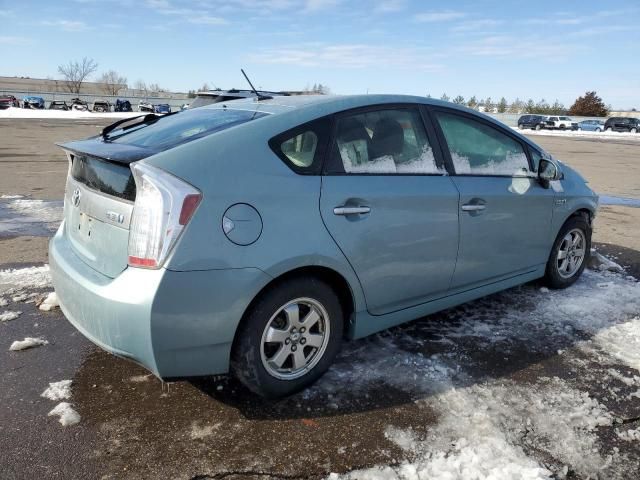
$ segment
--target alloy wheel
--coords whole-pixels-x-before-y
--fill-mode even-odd
[[[301,377],[311,370],[321,360],[330,338],[330,320],[326,309],[317,301],[311,298],[305,297],[292,300],[279,308],[267,323],[262,335],[260,350],[262,363],[266,371],[272,376],[281,380],[291,380]]]
[[[560,245],[557,256],[556,267],[559,275],[563,278],[570,278],[580,269],[585,258],[586,237],[583,231],[579,229],[573,229],[566,234]]]

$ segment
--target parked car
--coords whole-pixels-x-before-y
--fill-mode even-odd
[[[50,243],[49,257],[52,279],[64,314],[78,330],[105,350],[140,363],[160,378],[232,373],[253,391],[272,398],[293,393],[318,379],[334,360],[344,337],[356,338],[541,277],[552,288],[567,288],[581,275],[590,251],[592,223],[599,199],[577,172],[549,156],[540,146],[497,121],[463,107],[421,97],[386,95],[292,97],[253,102],[249,110],[244,102],[231,102],[158,117],[147,116],[117,121],[98,136],[61,145],[70,160],[63,222]]]
[[[87,102],[79,98],[73,98],[71,101],[71,107],[69,107],[73,110],[80,111],[89,111],[89,106]]]
[[[223,90],[216,90],[200,91],[196,93],[196,97],[190,104],[189,108],[192,109],[212,104],[257,97],[256,93],[252,90],[241,90],[237,89]],[[265,98],[267,97],[288,96],[289,93],[281,92],[257,91],[258,95]]]
[[[605,122],[600,120],[585,120],[578,123],[578,130],[587,131],[594,131],[599,132],[604,131],[605,127]]]
[[[116,102],[114,110],[116,112],[132,112],[132,107],[130,101],[117,99]]]
[[[542,115],[526,114],[528,115],[522,115],[518,120],[517,124],[519,129],[530,129],[539,130],[545,128],[547,125],[547,117]]]
[[[566,116],[548,116],[546,123],[547,124],[546,128],[552,129],[569,130],[577,130],[578,126],[577,122],[573,122],[571,118]]]
[[[138,111],[143,112],[155,113],[154,112],[154,105],[147,101],[140,101],[138,107]]]
[[[6,109],[12,107],[19,108],[20,104],[18,100],[15,96],[11,95],[4,95],[0,96],[0,109]]]
[[[70,107],[69,106],[65,101],[51,101],[49,105],[49,109],[52,110],[59,110],[68,111]]]
[[[158,104],[154,105],[154,113],[158,113],[163,114],[171,113],[171,108],[169,104]]]
[[[112,107],[111,103],[105,100],[96,100],[98,101],[94,101],[93,107],[93,111],[96,112],[110,112]]]
[[[28,96],[23,98],[22,102],[23,108],[28,109],[45,109],[45,102],[42,97],[32,96]]]
[[[637,133],[640,129],[640,119],[631,117],[613,117],[608,119],[605,123],[605,131],[628,132],[633,133]]]

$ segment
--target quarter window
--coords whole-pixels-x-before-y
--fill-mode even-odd
[[[436,117],[445,137],[456,173],[460,174],[512,176],[526,174],[529,170],[529,165],[527,157],[522,145],[514,139],[497,129],[486,124],[464,116],[442,112],[436,112]]]
[[[302,168],[309,167],[313,162],[318,142],[318,136],[313,131],[308,130],[293,137],[281,143],[281,152],[296,166]]]
[[[347,174],[444,174],[445,170],[437,164],[419,112],[413,109],[384,109],[338,118],[336,130],[336,142],[333,154],[335,158],[333,164],[342,166]]]

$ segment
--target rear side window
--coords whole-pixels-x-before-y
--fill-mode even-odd
[[[165,150],[186,142],[194,140],[228,128],[242,124],[267,115],[263,112],[240,110],[235,110],[227,108],[202,108],[204,109],[188,110],[160,118],[152,123],[140,124],[135,124],[127,128],[112,131],[109,141],[142,147],[157,151]]]
[[[494,127],[468,117],[441,111],[436,111],[436,117],[446,140],[456,174],[512,176],[529,172],[529,164],[527,156],[521,143]]]

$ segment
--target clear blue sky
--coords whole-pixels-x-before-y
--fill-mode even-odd
[[[481,97],[559,100],[567,105],[587,90],[596,90],[606,102],[617,108],[640,107],[640,4],[636,1],[519,1],[456,1],[370,0],[77,0],[35,1],[0,0],[0,75],[57,78],[57,65],[88,55],[99,63],[98,73],[112,68],[127,77],[130,85],[139,79],[174,90],[198,89],[204,82],[223,88],[246,87],[238,69],[245,67],[257,86],[267,89],[300,89],[318,82],[329,86],[334,93],[399,93]]]

